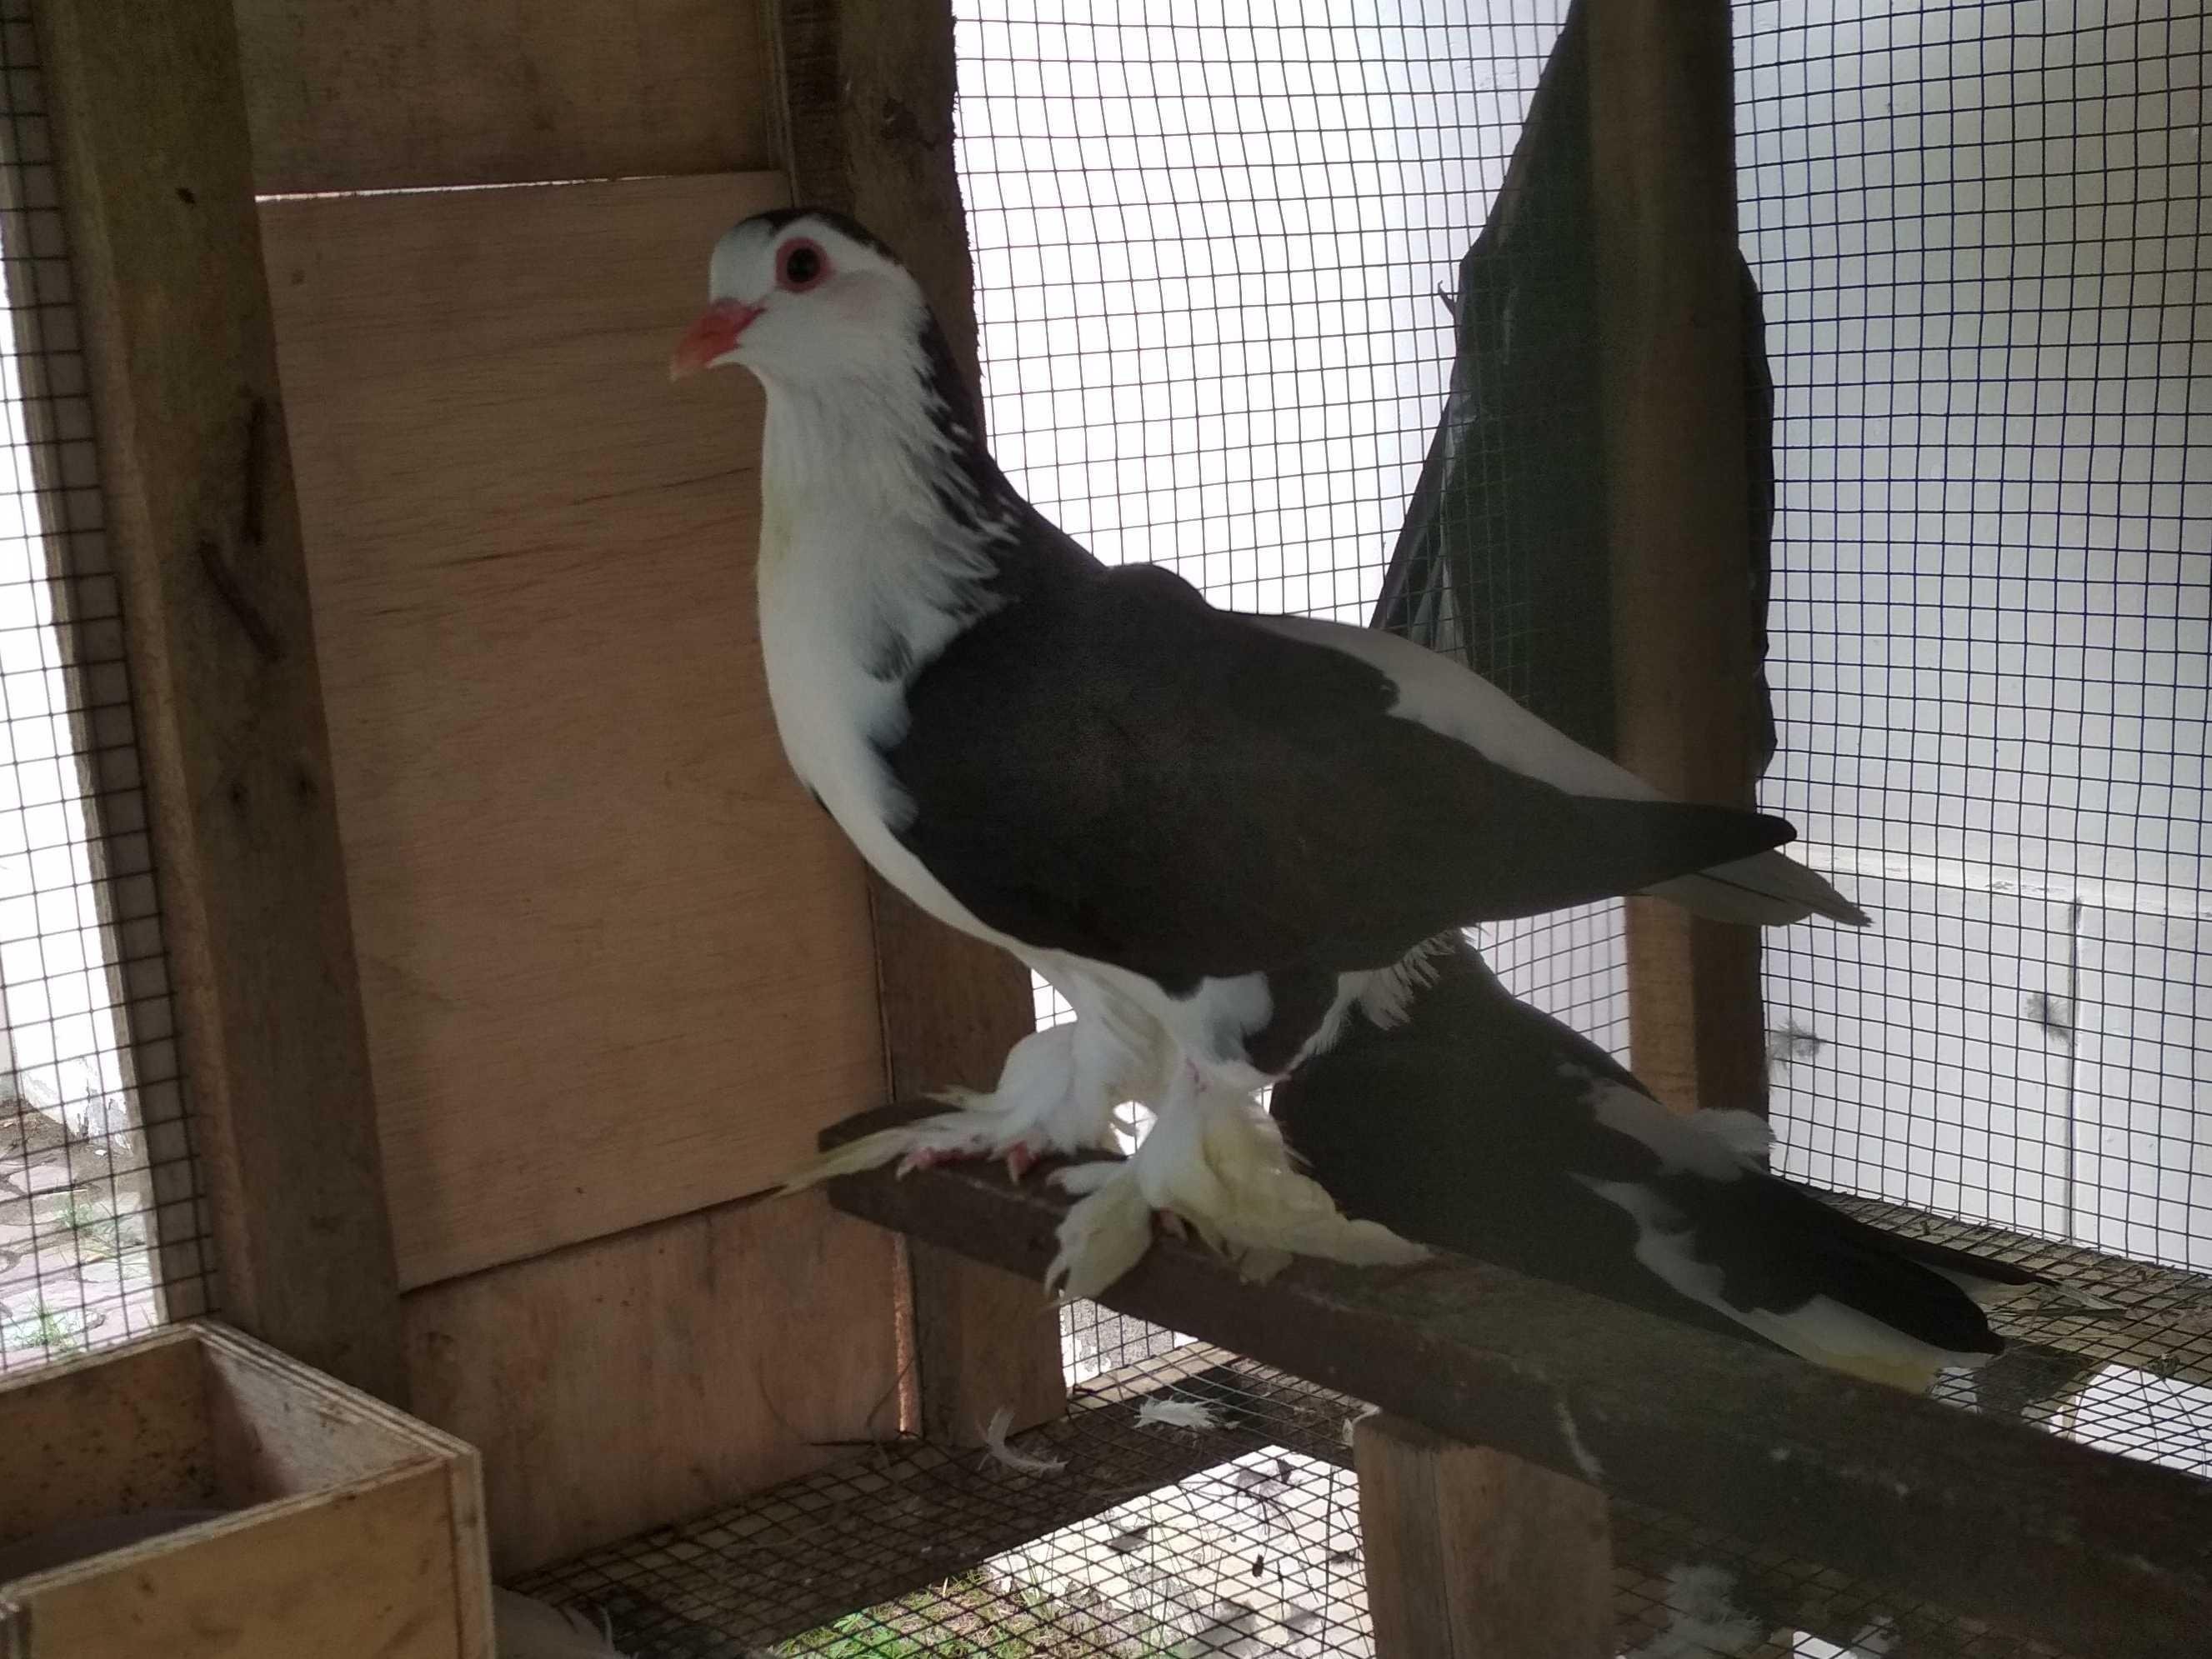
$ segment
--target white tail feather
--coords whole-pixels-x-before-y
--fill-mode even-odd
[[[837,1176],[862,1172],[905,1157],[915,1150],[916,1143],[915,1126],[904,1126],[861,1136],[824,1152],[789,1174],[777,1190],[780,1196],[790,1194]]]
[[[1871,918],[1819,874],[1779,852],[1771,850],[1656,885],[1646,891],[1709,919],[1744,925],[1781,926],[1816,914],[1850,926],[1869,926]]]
[[[559,1607],[505,1589],[494,1589],[494,1636],[496,1659],[626,1659],[611,1644],[609,1632],[572,1609]]]

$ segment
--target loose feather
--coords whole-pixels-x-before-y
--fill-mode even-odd
[[[497,1659],[627,1659],[611,1644],[611,1629],[593,1623],[573,1608],[559,1607],[509,1589],[494,1589],[495,1650]]]
[[[1764,1644],[1768,1633],[1764,1626],[1735,1606],[1729,1597],[1735,1584],[1735,1577],[1716,1565],[1682,1564],[1668,1569],[1664,1599],[1666,1622],[1662,1629],[1624,1659],[1729,1659],[1729,1656],[1748,1656]]]
[[[1139,1404],[1136,1419],[1139,1426],[1161,1426],[1208,1431],[1218,1426],[1218,1419],[1212,1408],[1200,1402],[1175,1398],[1147,1400]]]
[[[1000,1407],[983,1430],[984,1447],[993,1461],[1019,1474],[1038,1474],[1058,1473],[1066,1468],[1065,1460],[1036,1456],[1012,1449],[1008,1438],[1012,1419],[1012,1407]]]
[[[1698,873],[1661,883],[1645,890],[1710,919],[1742,925],[1781,926],[1814,914],[1853,927],[1869,926],[1872,918],[1818,873],[1782,854],[1769,852],[1723,864]]]

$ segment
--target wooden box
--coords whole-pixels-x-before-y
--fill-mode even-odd
[[[0,1551],[50,1535],[58,1546],[118,1516],[149,1511],[229,1511],[155,1537],[0,1583],[0,1659],[303,1659],[306,1655],[377,1655],[381,1659],[491,1659],[490,1596],[477,1456],[471,1448],[235,1332],[200,1322],[0,1384]]]

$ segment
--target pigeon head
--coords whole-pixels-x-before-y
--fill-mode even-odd
[[[743,365],[770,386],[825,391],[835,382],[878,383],[893,374],[911,372],[933,326],[921,288],[889,248],[854,222],[829,210],[799,209],[765,212],[739,223],[719,239],[711,260],[708,307],[679,343],[671,362],[672,379],[729,364]]]

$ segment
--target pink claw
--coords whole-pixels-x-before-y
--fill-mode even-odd
[[[1018,1143],[1006,1152],[1004,1162],[1010,1177],[1017,1184],[1020,1183],[1039,1161],[1038,1154],[1026,1143]]]

